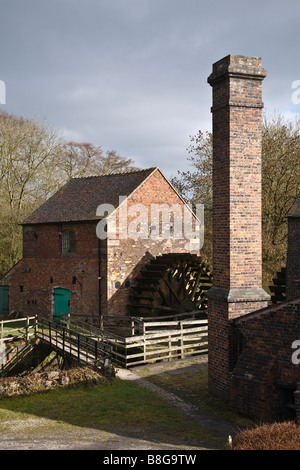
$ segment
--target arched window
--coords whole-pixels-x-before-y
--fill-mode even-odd
[[[62,234],[62,253],[75,253],[76,247],[76,245],[75,232],[71,231],[64,231]]]

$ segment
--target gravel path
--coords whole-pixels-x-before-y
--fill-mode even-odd
[[[165,363],[158,363],[151,365],[142,366],[135,369],[135,372],[127,369],[116,369],[116,375],[123,380],[130,380],[135,381],[138,385],[148,389],[157,394],[162,398],[172,404],[190,418],[203,426],[216,437],[227,437],[235,434],[236,428],[229,422],[220,418],[216,418],[211,416],[207,413],[195,406],[186,402],[173,393],[167,391],[144,378],[139,373],[145,374],[146,369],[148,375],[166,375],[175,374],[184,367],[185,372],[202,369],[207,367],[207,356],[198,356],[187,359],[173,361]]]
[[[141,432],[138,438],[126,436],[126,432],[117,434],[96,429],[76,427],[64,427],[63,422],[59,429],[53,428],[54,424],[49,418],[27,419],[16,422],[4,422],[0,433],[0,450],[128,450],[168,450],[172,451],[185,450],[203,450],[211,448],[209,442],[199,442],[199,447],[173,444],[169,442],[153,442],[146,433]],[[135,381],[139,386],[147,388],[158,395],[163,399],[171,403],[188,417],[196,422],[219,442],[226,443],[228,436],[234,434],[234,430],[231,424],[223,420],[212,417],[195,406],[187,403],[175,394],[171,393],[147,380],[147,376],[183,373],[207,367],[207,357],[199,356],[190,359],[160,363],[138,367],[133,370],[116,369],[116,376],[123,380]]]

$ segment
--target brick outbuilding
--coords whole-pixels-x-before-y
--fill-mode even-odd
[[[299,293],[300,269],[300,197],[298,197],[287,215],[288,219],[287,278],[287,301],[278,304],[240,317],[230,322],[232,344],[235,351],[232,362],[230,388],[230,399],[232,407],[237,411],[256,417],[263,421],[283,420],[296,418],[300,423],[300,297]]]
[[[150,168],[144,170],[92,177],[72,179],[23,222],[23,258],[0,280],[0,287],[2,294],[2,314],[15,310],[24,315],[35,314],[50,318],[64,313],[79,314],[119,314],[123,315],[127,313],[128,295],[131,283],[145,263],[163,253],[190,253],[194,251],[185,235],[178,239],[171,230],[175,223],[173,208],[191,215],[193,221],[197,220],[181,197],[158,168]],[[155,237],[150,236],[151,229],[162,229],[162,221],[158,222],[158,227],[151,226],[151,211],[152,207],[169,209],[169,236],[162,236],[161,232]]]

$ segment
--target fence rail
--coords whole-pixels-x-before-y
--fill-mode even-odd
[[[207,335],[208,330],[206,312],[196,312],[180,314],[176,316],[154,317],[121,317],[112,315],[102,316],[96,319],[87,316],[80,319],[67,317],[63,320],[65,325],[81,334],[90,336],[111,346],[111,361],[123,367],[129,367],[155,361],[176,359],[207,352],[207,346],[208,342]]]
[[[127,367],[160,360],[169,360],[177,358],[182,358],[201,353],[207,352],[207,320],[191,320],[182,322],[172,322],[172,325],[163,325],[164,329],[147,331],[147,322],[145,325],[145,333],[142,335],[138,335],[131,337],[123,338],[123,341],[114,342],[112,355],[113,359],[120,365]],[[156,326],[162,327],[161,322]],[[113,344],[113,339],[110,343]]]
[[[132,317],[118,317],[110,316],[99,318],[95,321],[80,320],[68,317],[64,319],[62,323],[56,323],[40,317],[29,317],[22,319],[1,321],[1,334],[0,339],[4,341],[16,338],[26,339],[27,343],[30,337],[35,336],[46,342],[63,355],[70,355],[80,363],[94,364],[98,362],[103,362],[107,358],[117,365],[124,367],[129,367],[145,363],[186,357],[207,352],[208,332],[207,319],[197,317],[193,314],[182,314],[175,321],[174,317],[154,317],[150,318]],[[125,328],[119,328],[122,321]],[[111,320],[115,320],[115,328],[110,325],[114,325]]]
[[[30,316],[18,319],[6,320],[0,320],[0,339],[1,343],[10,341],[16,339],[24,339],[28,342],[30,338],[35,336],[36,320],[36,316],[28,317]]]

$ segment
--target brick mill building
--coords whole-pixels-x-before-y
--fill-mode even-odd
[[[128,314],[129,295],[133,293],[133,282],[145,264],[161,255],[169,253],[193,253],[184,236],[180,239],[173,237],[171,229],[175,219],[170,212],[169,222],[170,228],[170,237],[150,237],[151,227],[150,213],[153,205],[180,208],[187,211],[195,222],[195,217],[158,167],[143,170],[117,174],[72,179],[23,222],[23,257],[0,281],[2,314],[16,311],[21,315],[37,314],[47,318],[59,319],[60,314],[83,315],[117,314],[122,315]],[[127,228],[138,219],[136,213],[130,213],[136,208],[148,211],[149,217],[146,222],[146,237],[127,237]],[[133,298],[132,303],[140,301],[141,294],[137,299]],[[153,296],[153,291],[143,296]]]
[[[127,238],[122,231],[115,237],[114,226],[129,228],[131,221],[123,210],[124,204],[118,197],[123,196],[129,208],[140,203],[150,212],[153,204],[179,205],[183,209],[187,206],[158,168],[154,168],[130,173],[72,180],[23,222],[24,242],[23,259],[1,280],[2,304],[9,298],[8,310],[16,309],[24,314],[34,313],[50,317],[64,309],[72,314],[123,314],[136,311],[140,315],[160,312],[176,313],[200,308],[205,292],[208,299],[208,378],[211,391],[227,400],[235,411],[266,421],[296,418],[300,420],[300,195],[288,213],[287,292],[286,301],[269,307],[270,296],[262,289],[261,163],[262,83],[266,75],[260,58],[229,55],[214,64],[208,80],[213,90],[213,284],[205,266],[190,243],[185,238],[165,237]],[[115,209],[110,216],[97,213],[97,208],[103,204],[111,204]],[[96,231],[102,221],[108,237],[100,239]],[[147,233],[157,229],[147,221]],[[170,219],[170,230],[175,221]]]

